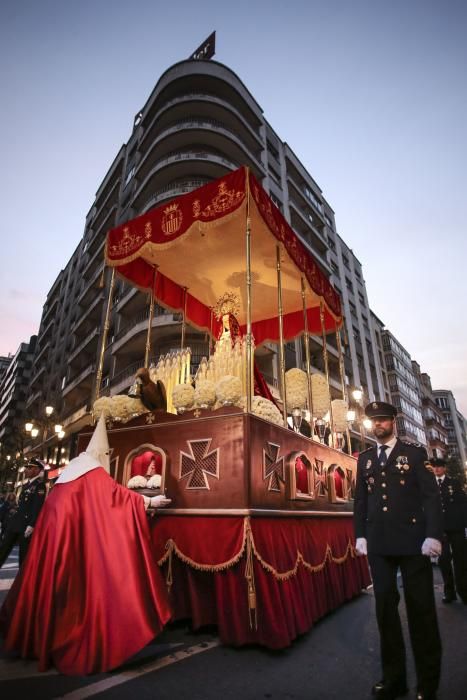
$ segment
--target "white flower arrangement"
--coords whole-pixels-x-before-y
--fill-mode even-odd
[[[159,474],[154,474],[154,475],[150,477],[147,481],[146,487],[151,489],[160,488],[161,484],[161,475]]]
[[[146,478],[140,475],[135,476],[131,477],[127,483],[127,488],[131,489],[146,488],[147,486],[147,482]]]
[[[174,407],[178,410],[180,409],[184,410],[189,409],[193,406],[194,400],[194,390],[191,384],[177,384],[173,389],[172,395],[172,399]]]
[[[334,428],[336,432],[345,432],[348,426],[347,420],[347,416],[348,406],[346,401],[342,399],[334,399],[332,402],[332,412],[333,416]]]
[[[308,384],[306,372],[298,368],[292,368],[285,373],[286,387],[287,410],[291,411],[295,408],[302,409],[306,408],[308,395]]]
[[[242,383],[239,377],[230,375],[227,375],[218,381],[215,388],[216,390],[216,397],[221,404],[234,405],[240,398],[242,394]]]
[[[283,416],[273,402],[261,396],[254,396],[252,400],[252,410],[253,414],[278,425],[284,426]]]
[[[103,412],[104,418],[122,422],[127,422],[134,417],[148,412],[139,398],[132,398],[126,395],[116,395],[111,397],[101,397],[94,402],[93,409],[94,418],[98,419]]]
[[[197,407],[202,407],[206,406],[208,407],[213,406],[216,400],[216,388],[214,382],[207,380],[202,381],[198,381],[196,387],[194,391],[194,401]]]
[[[329,390],[327,382],[324,376],[318,373],[316,373],[311,376],[312,390],[313,416],[319,418],[323,418],[325,414],[329,411]]]

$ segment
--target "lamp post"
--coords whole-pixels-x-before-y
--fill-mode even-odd
[[[25,423],[24,429],[31,437],[33,441],[37,438],[42,429],[42,446],[45,446],[48,439],[48,434],[50,433],[57,436],[58,440],[62,440],[65,436],[62,424],[58,422],[54,423],[52,417],[55,412],[55,408],[49,404],[44,407],[45,418],[29,420]],[[45,454],[44,458],[48,461],[49,454]],[[41,448],[41,457],[43,451]]]
[[[350,429],[354,423],[356,423],[360,434],[360,451],[365,450],[366,438],[366,431],[370,430],[372,426],[371,420],[365,417],[364,410],[364,392],[362,388],[356,386],[350,393],[354,403],[354,407],[349,409],[347,413],[347,419]]]

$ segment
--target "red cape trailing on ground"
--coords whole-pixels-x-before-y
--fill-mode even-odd
[[[5,650],[18,652],[23,658],[38,658],[40,671],[54,665],[61,673],[81,675],[107,671],[118,666],[141,649],[157,635],[171,616],[165,585],[152,554],[148,526],[142,497],[117,484],[103,468],[99,467],[70,482],[56,485],[46,501],[36,525],[27,557],[0,611],[0,629],[5,639]]]

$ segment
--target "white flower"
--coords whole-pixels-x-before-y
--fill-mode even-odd
[[[93,404],[93,411],[95,418],[98,418],[102,412],[106,418],[122,422],[126,422],[135,416],[140,415],[148,411],[139,399],[131,398],[126,395],[118,395],[110,397],[101,397]]]
[[[323,418],[327,411],[329,411],[329,390],[327,382],[323,375],[316,373],[311,376],[312,390],[313,416],[320,418]]]
[[[286,372],[285,378],[286,380],[286,389],[287,409],[290,411],[295,408],[303,409],[307,406],[308,390],[308,384],[306,372],[298,368],[292,368]]]
[[[174,387],[172,394],[172,399],[174,407],[178,409],[188,409],[192,407],[194,402],[194,390],[191,384],[179,384]]]
[[[226,403],[235,404],[240,398],[242,394],[242,383],[238,376],[226,375],[216,383],[216,395],[218,400],[222,403]]]
[[[283,426],[284,424],[282,415],[276,406],[269,400],[260,396],[254,396],[252,400],[252,410],[253,414],[264,419],[279,425]]]
[[[146,488],[147,486],[147,481],[143,476],[139,475],[133,477],[128,481],[127,486],[129,489]]]
[[[154,475],[148,479],[147,484],[147,488],[151,488],[151,489],[155,488],[159,488],[161,485],[161,476],[160,474],[156,474]]]
[[[334,399],[332,402],[332,412],[333,416],[334,428],[336,432],[345,432],[348,426],[347,417],[348,406],[346,401],[342,399]]]
[[[216,390],[215,385],[212,381],[208,380],[198,381],[194,393],[194,399],[196,406],[211,406],[215,403],[216,399]]]

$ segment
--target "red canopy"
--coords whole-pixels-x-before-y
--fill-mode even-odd
[[[109,231],[106,244],[106,262],[126,280],[144,290],[153,290],[158,303],[176,312],[186,311],[186,321],[198,328],[216,335],[219,326],[211,311],[219,297],[226,292],[234,292],[242,302],[238,320],[244,331],[246,323],[246,229],[248,215],[251,221],[252,331],[256,344],[279,340],[276,246],[280,244],[282,298],[285,340],[291,340],[304,330],[303,307],[301,292],[301,279],[305,279],[307,313],[310,333],[321,334],[320,305],[323,301],[325,327],[328,332],[339,327],[342,321],[340,298],[308,250],[292,230],[278,209],[247,168],[241,168]]]

